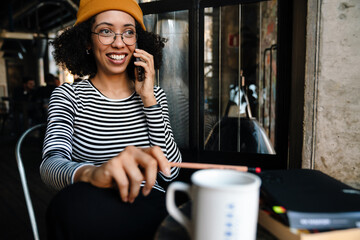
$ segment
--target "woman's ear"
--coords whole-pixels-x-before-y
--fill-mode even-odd
[[[86,50],[85,50],[87,55],[89,55],[91,53],[92,49],[91,43],[87,43],[89,44],[86,44]]]

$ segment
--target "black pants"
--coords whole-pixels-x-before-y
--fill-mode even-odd
[[[103,240],[117,239],[118,240],[138,240],[152,240],[158,227],[167,214],[165,204],[165,194],[155,189],[154,188],[146,198],[140,193],[132,204],[122,202],[119,191],[112,189],[105,189],[97,188],[87,183],[76,183],[64,189],[58,193],[50,203],[47,213],[47,228],[49,240],[58,240],[63,239],[70,240],[74,239],[79,240],[83,239],[88,240],[92,239]]]

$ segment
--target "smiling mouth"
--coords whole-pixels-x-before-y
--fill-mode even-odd
[[[110,54],[106,56],[108,56],[108,57],[114,60],[123,60],[125,57],[125,55]]]

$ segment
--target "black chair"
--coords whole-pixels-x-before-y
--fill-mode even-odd
[[[271,154],[275,154],[273,147],[264,130],[255,118],[248,118],[224,117],[216,124],[210,133],[205,145],[205,150],[215,151],[238,152],[250,153]]]
[[[215,151],[236,152],[270,154],[275,154],[275,151],[265,131],[258,121],[252,116],[251,108],[249,99],[247,95],[247,91],[244,85],[236,89],[239,95],[243,92],[243,98],[246,105],[245,110],[245,114],[241,115],[240,112],[240,107],[234,101],[230,100],[229,101],[225,111],[224,117],[215,124],[211,130],[205,142],[205,150]],[[232,108],[236,109],[237,113],[234,114],[230,114]]]

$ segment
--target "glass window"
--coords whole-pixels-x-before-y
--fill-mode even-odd
[[[271,154],[275,154],[275,129],[276,117],[275,113],[276,91],[276,54],[277,32],[277,1],[266,1],[266,2],[219,7],[215,8],[211,7],[204,9],[204,137],[204,150]]]
[[[144,15],[144,20],[147,30],[158,34],[168,40],[163,51],[163,64],[157,75],[157,83],[166,93],[169,106],[169,111],[171,124],[175,140],[177,144],[180,148],[189,148],[189,77],[188,70],[189,66],[188,62],[189,50],[189,27],[188,10],[180,11],[157,14]]]

